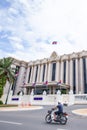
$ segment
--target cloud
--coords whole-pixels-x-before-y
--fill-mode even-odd
[[[87,1],[85,0],[56,0],[27,0],[17,0],[19,1],[13,0],[14,1],[7,0],[3,0],[5,1],[1,3],[0,8],[0,46],[1,44],[0,51],[0,58],[4,57],[5,56],[12,56],[18,59],[27,60],[27,61],[32,60],[40,59],[49,57],[53,51],[57,51],[58,54],[61,55],[84,50],[87,50],[87,45],[86,47],[87,39],[87,35],[86,37],[87,31],[87,10],[86,5],[87,7]],[[56,45],[52,45],[53,40],[58,42],[58,44]],[[4,46],[7,48],[9,49],[5,49]]]

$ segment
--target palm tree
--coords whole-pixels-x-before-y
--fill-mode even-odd
[[[0,78],[0,99],[3,94],[3,85],[4,87],[6,83],[6,79],[7,78],[4,77]]]
[[[4,58],[0,60],[0,78],[1,80],[0,81],[3,81],[3,76],[4,78],[4,83],[2,85],[3,88],[6,82],[7,81],[8,81],[10,85],[9,86],[8,92],[5,104],[7,104],[8,97],[11,85],[13,82],[15,78],[14,71],[11,66],[13,62],[13,59],[9,57],[10,58]]]

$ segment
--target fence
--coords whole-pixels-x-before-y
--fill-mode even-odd
[[[28,105],[30,104],[35,105],[56,105],[58,102],[59,101],[63,103],[67,103],[68,105],[77,104],[87,104],[87,94],[61,94],[63,95],[59,94],[55,94],[53,95],[50,94],[46,95],[22,95],[24,96],[20,95],[14,95],[16,96],[9,95],[8,102],[6,103],[10,104],[14,104],[23,105],[23,104]]]
[[[87,94],[76,94],[75,97],[75,104],[87,104]]]

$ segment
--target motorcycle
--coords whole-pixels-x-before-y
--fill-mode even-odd
[[[67,122],[68,118],[68,114],[65,112],[61,113],[57,115],[56,114],[56,118],[54,118],[54,112],[56,112],[52,109],[53,110],[48,110],[48,112],[46,116],[45,115],[45,119],[46,123],[57,122],[63,125],[65,125]]]

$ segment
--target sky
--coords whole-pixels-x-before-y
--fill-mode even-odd
[[[32,61],[45,58],[49,58],[53,51],[56,51],[59,56],[65,54],[70,54],[74,52],[79,52],[85,50],[87,51],[87,0],[0,0],[0,59],[5,57],[9,57],[10,56],[17,59],[27,61]],[[58,43],[56,44],[52,44],[54,40]]]

